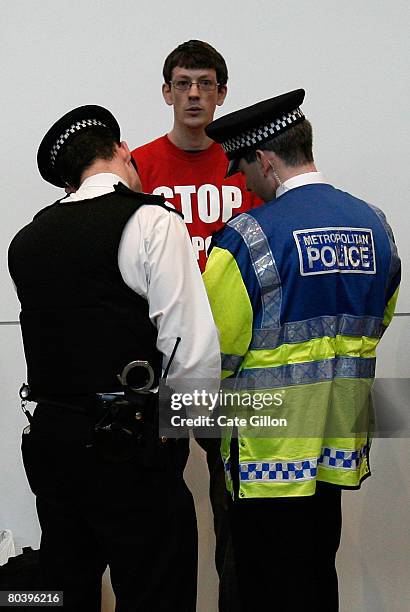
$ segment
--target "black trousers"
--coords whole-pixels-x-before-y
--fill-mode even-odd
[[[208,439],[206,445],[207,461],[210,477],[210,499],[213,512],[216,543],[215,552],[215,563],[219,579],[219,593],[218,604],[219,612],[241,612],[241,598],[239,594],[237,573],[232,540],[230,515],[229,514],[229,504],[230,496],[226,489],[224,468],[220,452],[220,439]]]
[[[102,459],[90,442],[95,419],[84,412],[74,412],[49,405],[39,405],[35,412],[30,434],[23,435],[23,457],[29,481],[37,499],[37,510],[42,531],[40,557],[44,578],[44,588],[64,590],[64,610],[71,612],[98,612],[101,607],[101,578],[106,566],[110,566],[112,586],[116,597],[116,612],[195,612],[197,571],[197,531],[193,499],[181,476],[187,451],[174,442],[163,445],[160,466],[142,466],[134,460],[116,463]]]
[[[337,487],[318,482],[316,494],[310,497],[267,499],[248,499],[231,502],[230,509],[233,543],[239,578],[239,587],[243,612],[297,612],[301,611],[334,612],[338,611],[338,587],[335,560],[340,541],[341,529],[341,490]]]

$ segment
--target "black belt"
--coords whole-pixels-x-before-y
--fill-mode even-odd
[[[29,399],[34,402],[38,405],[50,405],[77,412],[87,413],[96,411],[98,414],[104,407],[104,406],[118,398],[118,396],[105,396],[105,394],[91,394],[93,395],[70,396],[59,395],[57,396],[37,396]]]

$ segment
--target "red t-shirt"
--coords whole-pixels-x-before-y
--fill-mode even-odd
[[[214,142],[207,150],[195,152],[186,152],[175,146],[166,135],[134,150],[132,154],[135,159],[144,192],[163,195],[170,204],[183,213],[193,246],[201,271],[205,268],[207,253],[212,233],[218,230],[235,214],[246,211],[262,203],[254,194],[247,191],[243,176],[238,173],[226,179],[227,159],[220,144]]]

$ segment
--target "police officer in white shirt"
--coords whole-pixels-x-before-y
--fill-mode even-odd
[[[27,433],[23,437],[23,457],[29,482],[37,498],[38,514],[42,530],[41,561],[46,588],[63,590],[65,611],[100,611],[101,577],[108,564],[119,612],[194,612],[196,599],[197,539],[194,504],[182,476],[188,452],[188,440],[158,438],[156,392],[134,393],[126,388],[118,375],[133,361],[143,361],[151,376],[148,386],[155,389],[167,364],[170,383],[204,380],[206,385],[218,384],[220,361],[217,333],[184,222],[177,212],[167,207],[163,198],[139,193],[141,185],[126,142],[121,142],[119,125],[110,112],[100,106],[83,106],[67,113],[49,129],[38,151],[38,167],[44,179],[59,187],[73,186],[77,190],[43,210],[13,239],[9,251],[9,267],[21,304],[21,323],[27,367],[30,400],[38,402]]]

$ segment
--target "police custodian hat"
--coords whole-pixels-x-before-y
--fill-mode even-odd
[[[73,136],[84,130],[99,126],[105,127],[111,131],[115,139],[120,143],[120,127],[114,116],[106,109],[97,105],[86,105],[74,109],[67,113],[56,122],[48,131],[42,140],[39,147],[37,155],[37,163],[40,174],[47,182],[59,187],[65,187],[65,182],[63,181],[56,168],[56,161],[58,156]]]
[[[305,119],[304,115],[299,107],[303,101],[306,92],[302,89],[298,89],[261,102],[224,116],[210,123],[205,129],[208,136],[215,141],[221,143],[229,161],[227,177],[237,172],[240,158],[250,151],[256,149],[263,143],[272,139]]]

